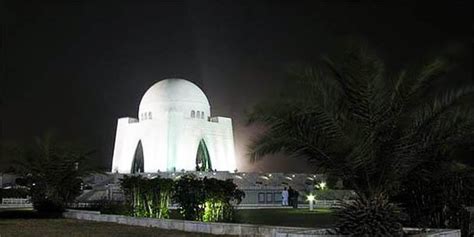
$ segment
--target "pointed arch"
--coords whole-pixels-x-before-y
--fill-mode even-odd
[[[140,140],[137,145],[134,155],[133,161],[132,162],[131,171],[129,171],[133,174],[136,173],[140,173],[144,172],[144,158],[143,147],[141,141],[142,140]]]
[[[205,142],[204,139],[201,139],[198,146],[196,157],[196,171],[212,171],[212,166],[211,161],[207,147]]]

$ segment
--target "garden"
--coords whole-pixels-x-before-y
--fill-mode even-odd
[[[162,230],[160,229],[126,225],[111,223],[107,223],[70,219],[60,218],[53,216],[38,213],[31,210],[16,210],[4,211],[0,210],[0,236],[13,237],[60,236],[74,236],[79,237],[98,236],[96,237],[107,236],[133,237],[137,236],[150,237],[165,237],[169,236],[184,237],[201,237],[214,236],[209,234],[184,232],[171,230]]]
[[[125,176],[121,181],[121,185],[126,197],[127,212],[132,216],[141,217],[170,218],[170,211],[168,207],[173,203],[178,204],[180,217],[186,220],[192,220],[210,222],[229,221],[233,221],[235,215],[233,206],[239,204],[245,194],[230,180],[220,180],[212,178],[205,178],[200,179],[192,175],[184,175],[175,181],[171,179],[167,179],[158,177],[151,179],[144,178],[141,176]]]
[[[441,56],[419,66],[398,71],[388,67],[368,45],[351,42],[333,56],[324,58],[316,64],[297,66],[288,72],[288,82],[279,94],[254,106],[248,115],[248,123],[257,123],[266,128],[249,147],[250,158],[256,161],[269,154],[281,153],[300,159],[307,159],[317,173],[340,178],[345,188],[353,190],[356,194],[355,200],[328,211],[239,210],[234,209],[245,194],[231,181],[185,175],[175,180],[158,177],[151,179],[137,175],[124,177],[120,183],[126,198],[124,203],[103,202],[97,205],[101,212],[162,219],[173,218],[206,222],[232,222],[319,227],[331,226],[338,234],[352,234],[358,236],[405,236],[403,227],[460,229],[466,237],[469,233],[469,213],[466,208],[474,205],[474,170],[466,157],[474,143],[473,87],[454,85],[442,88],[434,86],[440,80],[445,80],[451,61]],[[35,210],[39,213],[61,213],[81,192],[82,178],[100,171],[88,163],[92,151],[57,142],[53,136],[47,135],[24,149],[14,150],[10,153],[15,165],[8,171],[21,177],[19,184],[31,196]],[[1,191],[6,195],[24,195],[24,191]],[[172,203],[177,204],[177,210],[169,210]]]

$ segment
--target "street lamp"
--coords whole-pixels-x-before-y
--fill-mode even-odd
[[[309,208],[311,212],[313,209],[313,203],[315,199],[315,196],[313,194],[309,194],[308,196],[307,194],[307,201],[309,201]]]
[[[327,188],[327,183],[325,181],[321,181],[321,182],[315,184],[315,188],[317,188],[317,189],[322,191],[327,189],[328,187]]]
[[[324,190],[326,187],[326,182],[322,181],[323,182],[320,182],[319,186],[321,190]]]

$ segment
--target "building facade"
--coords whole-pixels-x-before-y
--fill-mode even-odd
[[[209,101],[203,91],[193,83],[183,79],[165,79],[151,86],[143,96],[139,106],[138,118],[126,117],[118,119],[116,136],[113,157],[112,172],[125,173],[157,172],[164,171],[210,171],[215,170],[233,172],[236,168],[232,122],[231,118],[221,117],[212,117]]]

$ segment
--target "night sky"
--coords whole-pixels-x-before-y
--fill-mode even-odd
[[[61,139],[78,141],[98,150],[95,159],[106,168],[110,167],[117,119],[121,117],[136,117],[141,96],[153,84],[161,79],[173,77],[185,78],[198,84],[208,96],[213,114],[233,118],[239,171],[313,171],[304,160],[293,160],[279,155],[253,164],[246,162],[245,147],[259,129],[246,126],[245,111],[259,101],[270,96],[281,87],[287,66],[294,63],[314,61],[335,48],[338,42],[348,37],[360,37],[366,39],[394,70],[418,62],[427,56],[442,54],[454,55],[458,64],[451,75],[453,80],[460,82],[472,80],[472,3],[455,1],[415,3],[411,1],[395,4],[326,2],[228,1],[149,1],[139,4],[137,0],[126,3],[90,1],[70,1],[66,4],[8,0],[1,1],[2,37],[1,112],[1,141],[25,142],[52,129]]]

